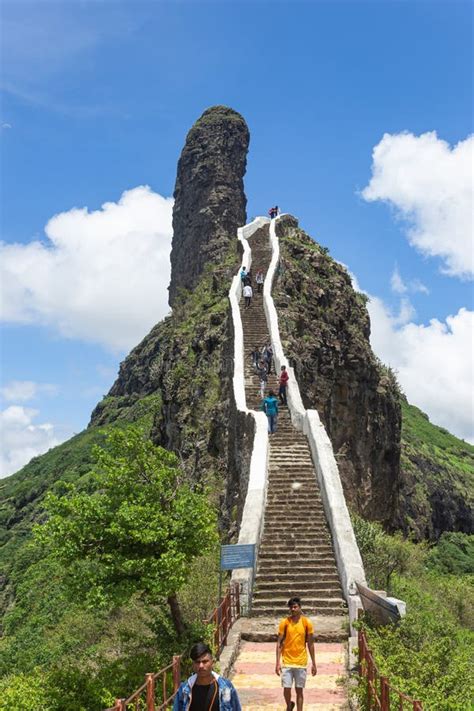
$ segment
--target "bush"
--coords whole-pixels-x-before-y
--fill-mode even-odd
[[[471,537],[461,534],[445,534],[430,552],[424,544],[414,544],[398,535],[392,536],[384,532],[381,526],[353,516],[354,529],[364,563],[369,584],[375,588],[383,586],[392,594],[407,602],[407,615],[398,624],[381,627],[366,626],[368,639],[380,674],[388,677],[391,686],[422,702],[424,711],[467,711],[474,696],[474,685],[470,669],[474,634],[469,629],[474,624],[474,577],[463,573],[471,570],[472,560]],[[360,701],[364,701],[365,683],[360,683],[357,693]],[[446,573],[456,571],[458,575]]]
[[[474,574],[474,536],[465,534],[460,532],[444,532],[440,538],[437,544],[430,552],[427,559],[427,563],[429,567],[442,573],[449,573],[457,575],[466,574]]]

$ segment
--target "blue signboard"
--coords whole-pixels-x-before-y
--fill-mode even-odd
[[[255,544],[237,544],[233,545],[221,545],[221,570],[231,570],[241,568],[253,568],[255,561]]]

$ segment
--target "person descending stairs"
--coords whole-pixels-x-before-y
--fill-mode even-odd
[[[276,433],[269,438],[268,490],[264,516],[264,528],[258,554],[256,581],[248,630],[242,637],[247,639],[235,664],[233,680],[246,710],[263,709],[267,711],[283,707],[280,683],[274,672],[274,661],[270,672],[269,646],[262,641],[275,639],[279,620],[288,614],[287,601],[292,596],[301,596],[305,614],[311,616],[315,627],[316,655],[322,639],[325,644],[324,654],[337,657],[339,674],[344,671],[342,642],[347,639],[347,633],[342,629],[346,612],[329,529],[326,519],[308,441],[305,435],[294,428],[287,406],[280,404]],[[252,361],[252,353],[256,344],[260,347],[271,341],[264,311],[263,296],[255,288],[251,306],[246,310],[241,302],[241,314],[244,336],[245,384],[247,407],[258,410],[261,406],[260,382]],[[306,696],[305,709],[346,709],[346,694],[332,674],[308,679],[307,689],[320,689]],[[268,224],[254,233],[249,240],[252,253],[252,274],[261,268],[266,276],[271,257]],[[255,669],[265,671],[265,678],[248,676],[246,663],[250,650]],[[272,374],[268,376],[266,395],[271,390],[278,394],[278,379],[273,363]],[[320,635],[320,628],[324,628],[326,634]],[[262,640],[261,644],[248,644]]]

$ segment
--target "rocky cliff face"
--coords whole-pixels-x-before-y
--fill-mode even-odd
[[[180,289],[193,289],[207,264],[221,262],[229,240],[235,241],[237,227],[246,223],[246,199],[243,186],[249,140],[249,132],[245,122],[239,114],[228,107],[218,106],[206,110],[189,132],[179,162],[174,196],[175,200],[173,215],[173,235],[171,258],[172,271],[169,292],[169,303],[173,307]]]
[[[93,412],[90,427],[130,420],[148,408],[153,414],[151,437],[158,444],[177,453],[195,481],[210,485],[221,508],[223,527],[235,530],[245,498],[249,454],[253,431],[253,420],[236,412],[232,389],[233,363],[233,335],[227,294],[231,280],[239,265],[237,228],[245,223],[245,198],[242,179],[245,169],[249,138],[247,126],[239,114],[225,107],[214,107],[206,111],[189,132],[178,166],[173,217],[174,234],[171,258],[172,266],[170,301],[173,305],[173,314],[154,328],[121,365],[118,378],[109,393]]]
[[[393,518],[397,500],[399,481],[401,415],[396,383],[391,373],[378,362],[369,345],[370,326],[364,295],[354,292],[347,270],[328,256],[327,252],[300,229],[294,217],[284,217],[277,224],[281,253],[280,274],[274,289],[274,298],[280,317],[280,327],[284,348],[295,370],[305,406],[317,409],[331,439],[338,464],[347,501],[351,508],[365,516],[389,523]]]

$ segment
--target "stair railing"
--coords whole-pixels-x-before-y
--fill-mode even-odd
[[[174,655],[171,664],[155,673],[149,673],[145,675],[145,682],[126,699],[117,698],[114,705],[105,711],[131,711],[131,709],[142,709],[148,711],[165,711],[170,708],[178,690],[181,679],[181,663],[182,655]]]
[[[214,626],[213,638],[214,648],[218,658],[227,642],[229,632],[234,623],[240,616],[240,587],[238,583],[231,583],[225,595],[220,604],[204,622],[206,624]]]
[[[392,686],[387,677],[381,675],[375,663],[372,652],[369,648],[365,632],[359,629],[358,634],[359,670],[360,677],[365,680],[366,700],[366,708],[370,711],[374,710],[383,711],[390,711],[391,705],[391,699],[394,698],[397,705],[397,711],[404,711],[404,709],[410,708],[414,711],[424,711],[421,702],[413,699]]]

